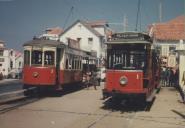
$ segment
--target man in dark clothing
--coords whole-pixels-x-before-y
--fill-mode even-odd
[[[95,90],[97,90],[96,87],[98,83],[97,77],[97,73],[96,72],[92,72],[92,83],[94,87]]]
[[[179,69],[176,69],[174,76],[174,86],[178,86],[179,82],[178,84],[179,78]]]

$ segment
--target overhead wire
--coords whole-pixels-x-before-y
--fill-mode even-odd
[[[74,8],[73,5],[70,9],[70,10],[65,20],[63,27],[64,30],[66,26],[70,17],[73,13]]]
[[[139,16],[140,12],[140,8],[141,0],[138,0],[137,8],[137,12],[136,21],[135,31],[137,31],[138,27]]]
[[[63,28],[64,30],[69,22],[69,21],[71,17],[73,21],[74,19],[74,12],[79,14],[79,18],[76,19],[79,19],[80,17],[80,20],[82,16],[82,19],[86,20],[87,22],[88,20],[89,19],[81,15],[83,14],[81,13],[80,12],[77,5],[74,4],[76,3],[70,4],[72,3],[68,3],[70,2],[66,0],[63,1],[68,5],[71,6],[71,7],[68,14],[65,19],[64,26],[63,24]],[[81,2],[77,0],[76,2],[80,3],[78,2]],[[75,1],[76,0],[72,1],[75,2]]]

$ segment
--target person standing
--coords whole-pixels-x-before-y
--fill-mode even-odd
[[[164,67],[162,67],[161,74],[161,83],[164,87],[166,83],[166,81],[165,77],[167,76],[165,76],[166,68]]]
[[[164,72],[164,77],[165,81],[164,79],[165,83],[164,81],[164,86],[168,86],[169,82],[169,69],[167,67]]]
[[[174,77],[175,81],[175,86],[176,88],[179,84],[179,68],[177,68],[175,74],[175,79]]]
[[[96,86],[98,85],[97,74],[96,72],[92,71],[91,82],[95,90],[97,90]]]
[[[98,86],[100,86],[101,80],[101,72],[99,71],[98,70],[97,75]]]
[[[88,71],[86,74],[87,83],[86,84],[87,90],[89,88],[91,80],[91,75],[92,75],[91,71]]]
[[[169,79],[169,85],[170,87],[173,86],[174,82],[174,73],[171,67],[169,70],[169,77],[168,75]]]

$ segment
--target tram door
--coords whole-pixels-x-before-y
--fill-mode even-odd
[[[56,84],[58,85],[60,82],[59,83],[60,79],[60,63],[62,59],[62,55],[63,57],[62,53],[63,55],[62,48],[57,48],[56,51]]]

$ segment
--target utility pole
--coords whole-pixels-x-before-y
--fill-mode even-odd
[[[125,33],[127,30],[128,23],[126,22],[128,22],[126,13],[124,16],[123,23],[123,29]]]
[[[159,7],[159,22],[162,22],[162,0],[160,0]]]

